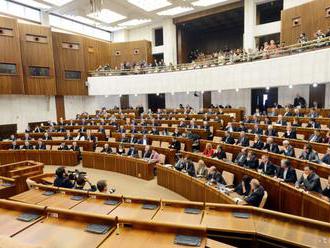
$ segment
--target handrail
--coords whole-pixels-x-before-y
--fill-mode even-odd
[[[191,63],[186,63],[174,65],[162,66],[140,68],[124,69],[96,70],[88,72],[91,77],[103,76],[112,76],[129,75],[144,74],[157,73],[181,71],[206,68],[211,67],[221,66],[234,64],[236,63],[249,62],[261,59],[268,59],[272,57],[277,57],[281,56],[290,55],[296,52],[301,52],[315,48],[320,48],[326,46],[330,46],[330,37],[320,39],[316,39],[302,43],[299,43],[287,46],[266,51],[254,52],[244,52],[239,55],[228,55],[216,58],[202,60],[200,61],[194,61]]]

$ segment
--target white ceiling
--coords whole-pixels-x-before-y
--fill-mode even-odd
[[[204,7],[199,6],[195,6],[191,3],[198,1],[196,0],[168,0],[172,5],[165,7],[152,11],[146,11],[128,2],[128,0],[99,0],[104,3],[101,8],[108,9],[126,17],[125,19],[111,23],[107,23],[100,21],[93,20],[95,21],[89,24],[93,25],[100,24],[104,26],[101,28],[111,27],[110,31],[114,31],[118,27],[129,29],[130,28],[134,28],[137,26],[142,26],[147,24],[154,23],[161,21],[165,19],[189,14],[203,10],[213,8],[222,5],[228,4],[234,2],[241,1],[239,0],[222,0],[223,2],[211,5]],[[54,13],[60,15],[69,15],[72,19],[76,16],[80,16],[91,19],[87,15],[91,13],[91,9],[90,0],[73,0],[61,6],[51,5],[51,8],[45,10],[50,13]],[[172,16],[161,16],[157,14],[158,12],[174,8],[175,7],[188,7],[193,8],[191,11]],[[150,20],[150,22],[134,26],[128,26],[124,27],[119,24],[129,21],[133,19],[145,19]],[[49,5],[52,0],[35,0],[33,1]],[[62,0],[55,0],[60,2]],[[22,0],[19,2],[25,2]],[[85,22],[82,19],[81,22]]]

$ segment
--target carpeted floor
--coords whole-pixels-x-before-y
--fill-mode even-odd
[[[156,178],[150,181],[139,179],[134,177],[108,171],[104,171],[95,169],[83,168],[79,165],[75,167],[67,167],[68,170],[72,170],[76,169],[87,172],[87,176],[91,182],[96,184],[97,181],[103,179],[108,182],[109,188],[113,186],[116,190],[116,194],[127,196],[149,198],[161,199],[176,200],[186,200],[185,198],[165,188],[158,185]],[[57,166],[45,166],[44,173],[55,172]]]

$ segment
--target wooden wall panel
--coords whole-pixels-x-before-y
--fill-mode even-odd
[[[92,71],[96,69],[99,65],[111,64],[110,47],[110,43],[108,42],[101,41],[90,38],[85,37],[84,40],[84,52],[85,64],[86,72]]]
[[[24,94],[23,74],[21,58],[21,54],[19,40],[19,36],[17,20],[12,18],[0,17],[0,63],[16,64],[16,75],[0,74],[0,94]]]
[[[53,41],[54,58],[56,73],[57,95],[87,95],[88,93],[87,87],[85,84],[87,76],[84,59],[84,38],[81,36],[62,33],[54,32],[52,33]],[[65,79],[65,71],[74,71],[82,73],[80,79]]]
[[[330,17],[326,17],[326,9],[330,7],[330,0],[314,0],[314,1],[288,9],[282,11],[281,16],[281,42],[285,42],[288,46],[289,45],[297,43],[298,38],[299,34],[303,32],[307,35],[308,39],[313,39],[315,33],[319,28],[325,33],[330,26]],[[300,25],[294,26],[293,23],[293,18],[301,18],[301,22]]]
[[[57,117],[57,121],[61,120],[59,119],[61,118],[65,119],[65,109],[64,96],[55,96],[56,110]]]
[[[50,27],[47,27],[39,25],[19,24],[20,39],[22,59],[24,76],[24,80],[25,94],[32,95],[56,95],[56,88],[55,71],[53,53],[52,35]],[[31,75],[30,70],[31,65],[33,67],[40,67],[49,68],[49,76],[35,76]]]
[[[135,62],[146,61],[149,63],[153,62],[152,61],[151,41],[142,40],[140,41],[124,42],[116,43],[112,43],[110,44],[111,56],[111,64],[112,68],[118,67],[119,68],[121,63],[128,62],[133,63]]]

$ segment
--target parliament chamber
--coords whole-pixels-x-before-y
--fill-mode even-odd
[[[0,248],[144,247],[203,247],[207,248],[246,247],[274,248],[283,247],[330,247],[330,0],[0,0]]]

